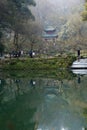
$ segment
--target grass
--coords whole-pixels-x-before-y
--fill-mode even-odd
[[[5,60],[2,62],[0,62],[0,65],[1,69],[6,70],[48,70],[60,68],[69,68],[74,60],[75,60],[75,57],[69,56],[65,57],[58,57],[43,59],[45,58],[30,58],[22,59],[24,58],[20,59],[11,59]]]

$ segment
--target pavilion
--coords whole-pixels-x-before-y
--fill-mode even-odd
[[[44,31],[42,35],[43,39],[48,40],[54,40],[58,38],[58,34],[56,30],[57,29],[52,26],[46,26],[44,29]]]

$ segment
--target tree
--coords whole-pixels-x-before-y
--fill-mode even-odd
[[[2,36],[2,32],[0,32],[0,56],[2,56],[2,52],[3,53],[5,48],[3,44],[2,43],[2,39],[1,41]]]
[[[18,42],[19,34],[21,34],[19,27],[22,28],[25,22],[26,24],[29,19],[34,19],[34,17],[31,12],[28,5],[30,5],[31,7],[31,5],[35,6],[35,2],[32,0],[4,0],[5,2],[4,4],[1,0],[0,4],[2,5],[0,9],[0,28],[4,28],[1,30],[5,30],[5,32],[7,28],[8,29],[12,30],[12,31],[14,34],[14,40],[13,42],[16,48],[14,49],[18,49]]]
[[[41,32],[42,32],[40,27],[39,24],[34,21],[29,21],[26,25],[25,24],[23,28],[19,28],[21,29],[21,35],[19,35],[19,47],[20,45],[23,50],[25,46],[27,51],[29,50],[33,50],[34,49],[35,51],[37,47],[39,50],[39,42],[41,45],[41,36],[40,38]]]
[[[82,15],[83,21],[87,21],[87,0],[85,0],[86,4],[85,2],[85,9],[82,13]]]

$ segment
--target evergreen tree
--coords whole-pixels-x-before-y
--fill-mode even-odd
[[[4,31],[8,30],[8,29],[13,31],[14,33],[14,44],[16,47],[17,49],[18,47],[18,37],[21,32],[20,33],[20,28],[22,28],[25,22],[26,23],[29,19],[33,19],[34,21],[34,17],[31,12],[29,8],[30,5],[35,6],[35,2],[32,0],[3,0],[5,1],[1,0],[0,3],[0,30]]]
[[[5,48],[3,44],[2,43],[2,39],[1,41],[2,36],[2,32],[0,32],[0,55],[1,57],[3,53]]]

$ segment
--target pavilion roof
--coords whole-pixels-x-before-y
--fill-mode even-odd
[[[46,26],[44,30],[47,31],[52,31],[57,30],[52,26],[47,26],[47,28]]]

